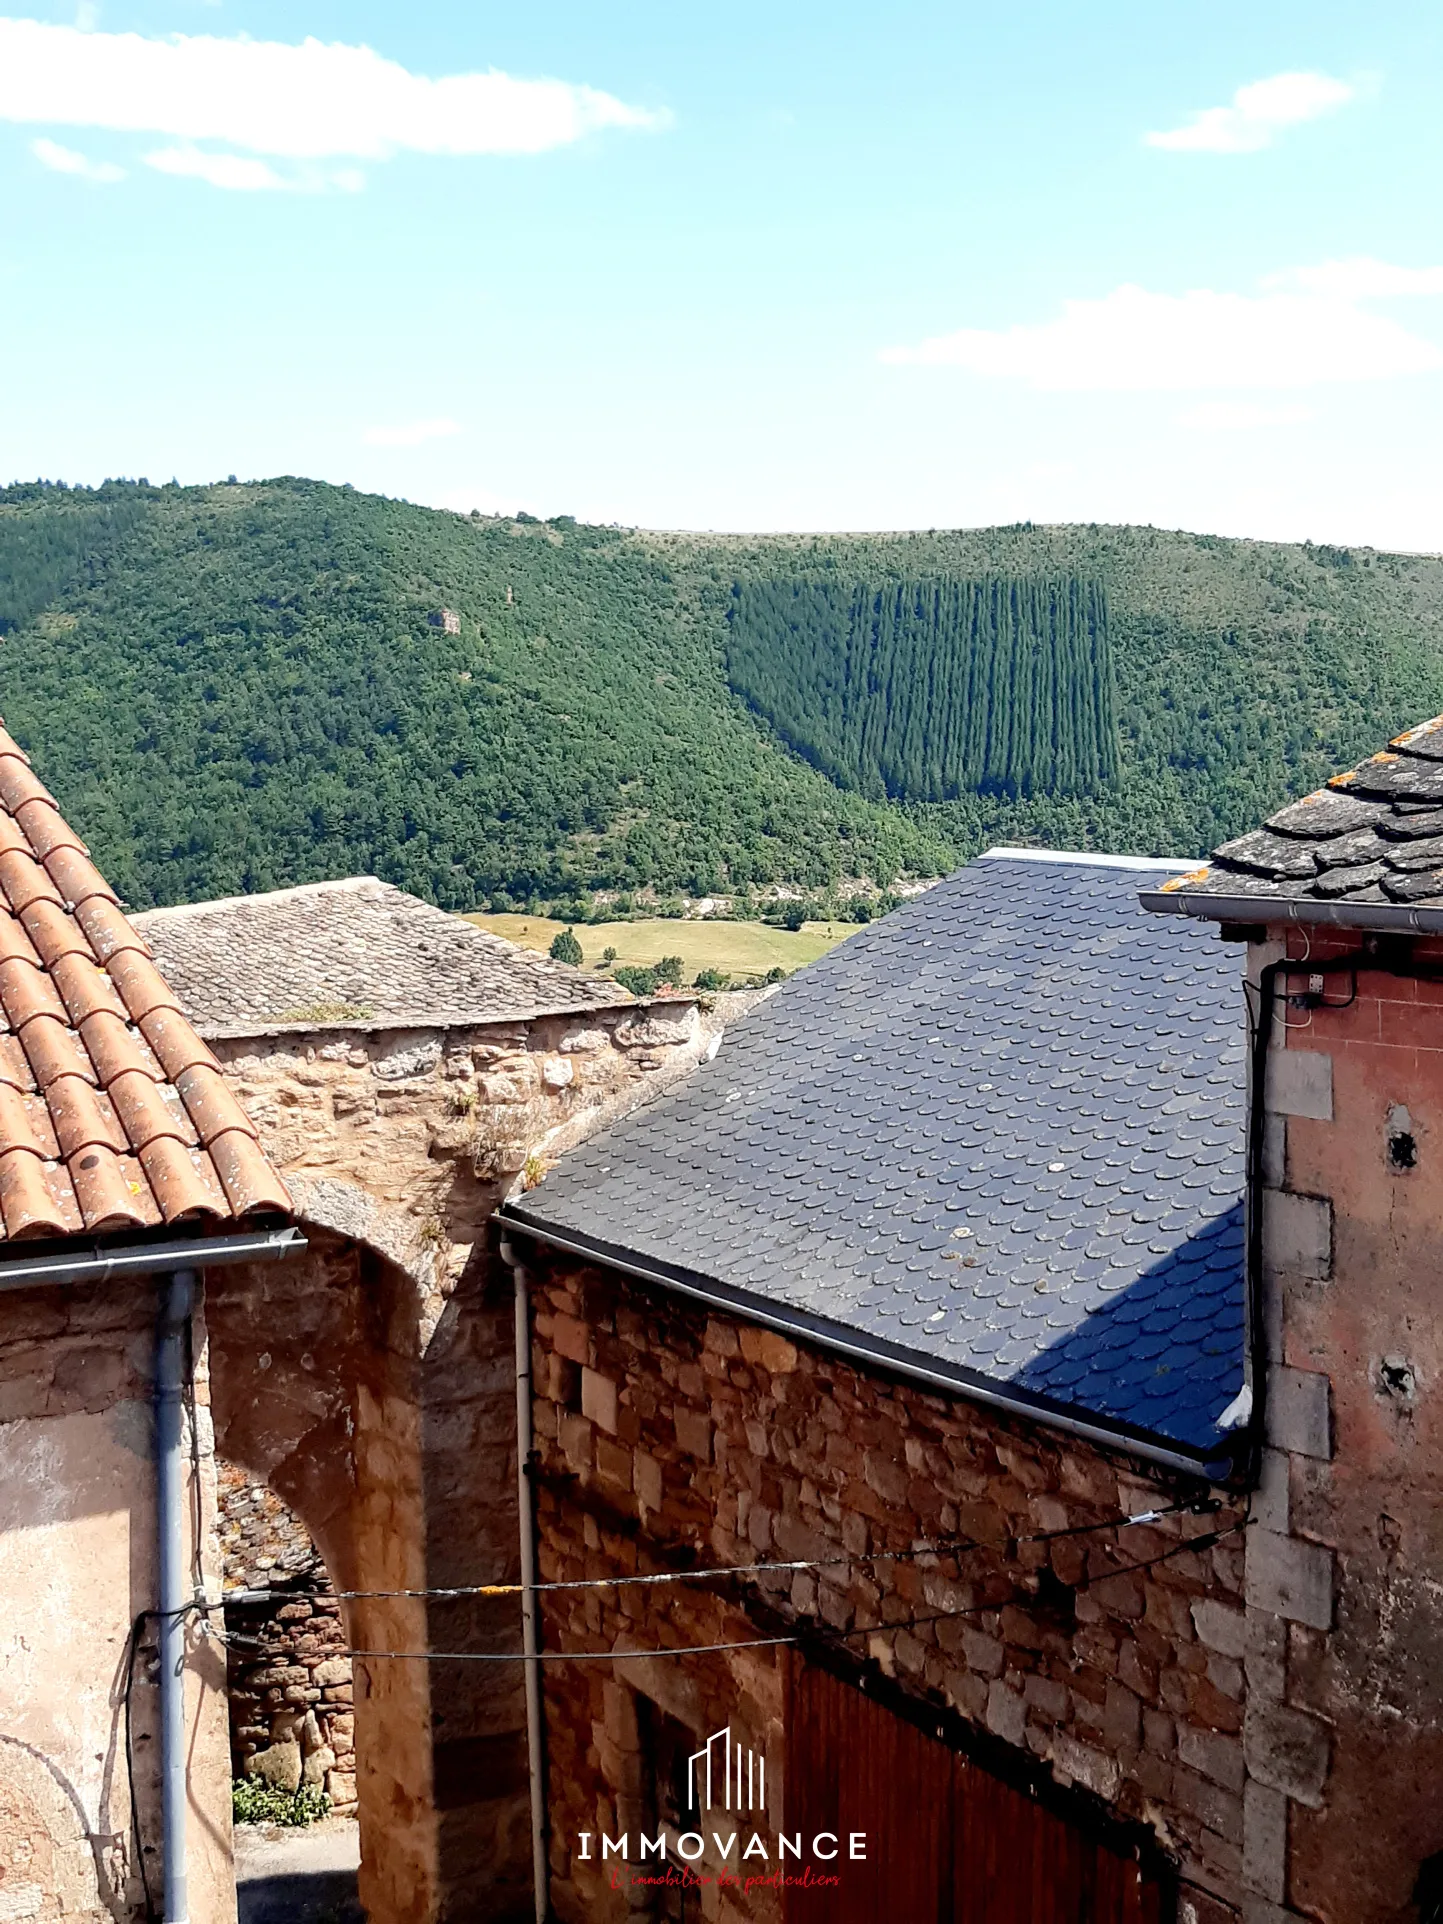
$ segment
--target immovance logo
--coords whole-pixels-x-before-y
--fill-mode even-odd
[[[686,1761],[687,1816],[696,1821],[726,1813],[737,1819],[754,1816],[757,1821],[744,1844],[736,1826],[671,1832],[662,1824],[652,1837],[643,1832],[632,1834],[579,1833],[579,1860],[621,1860],[612,1870],[612,1886],[658,1882],[716,1883],[749,1889],[782,1884],[837,1884],[836,1873],[817,1872],[815,1865],[831,1865],[841,1857],[855,1862],[866,1861],[866,1832],[819,1832],[809,1838],[801,1832],[778,1831],[772,1840],[766,1833],[767,1769],[764,1753],[744,1746],[727,1727],[713,1733]],[[620,1865],[668,1865],[671,1851],[681,1862],[672,1869],[648,1876],[645,1870],[625,1877]],[[710,1848],[721,1869],[710,1873],[698,1867]],[[750,1860],[777,1867],[769,1871],[743,1872],[740,1866]],[[799,1868],[788,1872],[789,1861]]]

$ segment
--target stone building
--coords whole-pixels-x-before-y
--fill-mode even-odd
[[[282,1261],[204,1262],[191,1333],[197,1620],[217,1621],[223,1569],[215,1519],[217,1457],[298,1516],[338,1590],[376,1593],[342,1607],[346,1647],[412,1653],[515,1650],[520,1639],[514,1599],[427,1600],[428,1589],[504,1582],[517,1567],[513,1308],[483,1234],[494,1203],[593,1126],[689,1068],[714,1044],[722,1014],[691,997],[640,1005],[611,983],[531,955],[370,880],[125,918],[13,743],[0,737],[0,1001],[8,1026],[0,1036],[0,1488],[5,1492],[0,1557],[9,1638],[0,1687],[0,1891],[43,1890],[42,1918],[139,1918],[160,1874],[153,1649],[145,1637],[128,1665],[131,1627],[154,1603],[151,1417],[154,1283],[113,1271],[114,1249],[176,1222],[211,1249],[238,1211],[288,1208],[305,1241]],[[373,1920],[527,1916],[531,1907],[522,1695],[516,1666],[403,1660],[356,1666],[351,1751],[362,1837],[361,1896]],[[197,1630],[190,1635],[190,1913],[196,1924],[223,1924],[235,1914],[229,1863],[229,1748],[219,1644]],[[35,1235],[101,1263],[95,1282],[26,1289],[18,1239]],[[102,1090],[53,1116],[50,1077]],[[311,1684],[288,1683],[304,1721]],[[140,1804],[127,1798],[127,1742]]]
[[[1443,735],[1435,725],[1223,852],[1208,872],[996,851],[790,981],[691,1081],[593,1139],[503,1212],[509,1256],[531,1299],[538,1571],[542,1604],[548,1894],[562,1924],[698,1914],[712,1920],[1181,1920],[1181,1924],[1412,1924],[1443,1897],[1443,1653],[1437,1606],[1440,1352],[1428,1291],[1443,1254],[1443,1179],[1432,1165],[1443,1085],[1443,927]],[[720,1754],[765,1761],[765,1795],[707,1799],[699,1772]]]

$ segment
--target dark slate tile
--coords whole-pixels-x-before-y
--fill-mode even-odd
[[[728,1034],[716,1062],[567,1156],[542,1186],[510,1206],[512,1216],[623,1248],[636,1260],[686,1270],[842,1323],[852,1332],[1016,1384],[1066,1407],[1138,1425],[1195,1450],[1217,1442],[1212,1423],[1241,1383],[1242,1018],[1237,954],[1190,920],[1147,917],[1135,896],[1167,871],[1050,860],[984,859],[966,868],[800,973]],[[1133,1355],[1145,1322],[1147,1354]]]

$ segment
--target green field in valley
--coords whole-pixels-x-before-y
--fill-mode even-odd
[[[764,976],[777,966],[790,972],[816,959],[859,928],[854,922],[808,923],[795,933],[750,920],[653,918],[573,926],[587,968],[599,968],[604,950],[615,947],[617,964],[650,967],[666,956],[680,956],[688,984],[698,971],[710,968],[732,977]],[[566,924],[543,917],[520,914],[473,914],[463,918],[523,946],[545,953]]]

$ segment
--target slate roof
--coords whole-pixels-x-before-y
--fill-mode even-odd
[[[1367,927],[1443,928],[1443,716],[1396,736],[1386,749],[1271,816],[1264,826],[1217,848],[1209,865],[1144,893],[1144,906],[1228,920],[1265,920],[1274,912],[1289,919]]]
[[[134,1230],[189,1220],[228,1220],[290,1208],[286,1189],[258,1147],[255,1129],[232,1094],[215,1060],[149,958],[151,954],[16,742],[0,727],[0,1241]]]
[[[141,913],[134,920],[154,948],[157,964],[202,1034],[215,1038],[332,1026],[367,1029],[481,1024],[626,1005],[633,999],[617,984],[526,950],[370,876]]]
[[[1168,866],[997,850],[874,924],[792,978],[726,1037],[718,1057],[691,1078],[570,1153],[543,1184],[505,1207],[510,1222],[879,1357],[1039,1411],[1060,1413],[1200,1459],[1219,1453],[1219,1419],[1243,1386],[1244,1023],[1237,955],[1196,924],[1154,920],[1138,911],[1138,881]]]

